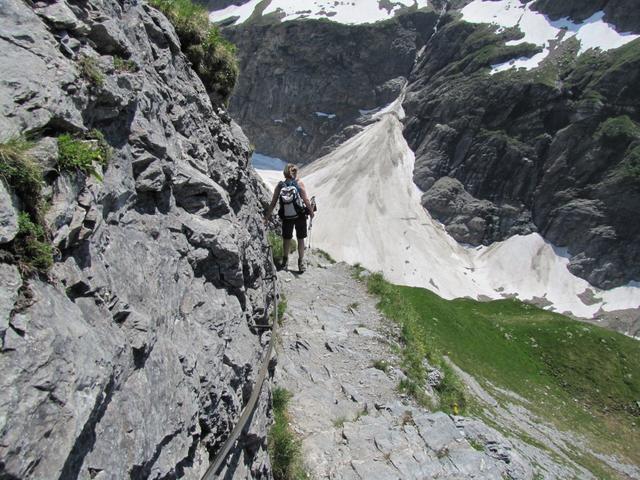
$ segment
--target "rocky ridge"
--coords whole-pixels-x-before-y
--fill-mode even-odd
[[[555,245],[569,250],[571,272],[602,288],[611,288],[639,278],[637,240],[640,234],[636,224],[629,221],[640,200],[633,153],[640,139],[637,95],[630,86],[637,81],[638,64],[637,41],[606,53],[590,51],[575,59],[576,42],[567,42],[539,68],[530,72],[507,71],[496,75],[487,75],[487,67],[520,54],[516,49],[527,46],[504,47],[502,43],[512,37],[509,31],[494,36],[492,27],[444,19],[443,26],[430,42],[410,78],[404,107],[407,113],[405,136],[416,157],[414,181],[425,192],[423,203],[432,215],[447,225],[447,231],[459,241],[473,245],[488,244],[516,235],[537,231]]]
[[[17,212],[28,207],[29,198],[19,198],[1,181],[0,248],[0,340],[0,478],[164,479],[183,478],[200,479],[236,422],[251,393],[270,334],[251,325],[267,321],[267,307],[273,294],[272,269],[259,212],[264,188],[248,166],[251,149],[247,138],[223,109],[213,108],[203,85],[188,64],[172,25],[156,10],[138,1],[104,2],[100,0],[27,3],[17,0],[0,3],[0,130],[4,140],[19,134],[30,134],[38,140],[35,153],[45,173],[46,226],[57,255],[48,276],[22,277],[9,252],[17,232]],[[269,388],[264,388],[250,426],[227,462],[223,474],[235,478],[269,478],[270,467],[266,452]],[[104,169],[96,165],[97,175],[59,169],[57,138],[64,133],[81,136],[94,128],[102,133],[111,149],[111,159]],[[115,56],[129,63],[125,69],[116,68]]]

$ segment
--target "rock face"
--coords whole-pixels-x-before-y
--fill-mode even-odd
[[[416,54],[432,33],[438,17],[436,12],[417,12],[398,17],[391,21],[369,25],[350,26],[328,21],[258,22],[227,28],[222,31],[238,48],[241,74],[230,104],[230,111],[251,139],[259,152],[291,161],[305,163],[314,159],[329,151],[330,147],[356,133],[358,129],[342,130],[365,118],[368,111],[385,106],[398,96],[414,63]]]
[[[537,70],[487,75],[487,67],[519,54],[502,43],[510,38],[508,31],[496,36],[488,26],[467,24],[446,17],[412,73],[404,106],[407,113],[404,136],[416,154],[414,181],[424,192],[423,204],[434,216],[447,225],[447,230],[459,241],[475,245],[488,244],[515,235],[537,231],[557,246],[567,248],[571,257],[570,270],[598,287],[611,288],[640,278],[640,223],[633,221],[634,212],[640,205],[640,184],[635,166],[640,158],[640,99],[634,86],[640,79],[640,48],[637,40],[619,49],[603,53],[591,51],[575,59],[576,44],[568,43]]]
[[[55,157],[55,138],[62,133],[82,133],[95,128],[103,133],[113,152],[102,181],[79,172],[61,173],[47,166],[47,223],[58,256],[49,277],[22,280],[16,266],[0,262],[0,477],[16,479],[95,479],[200,478],[233,428],[250,396],[270,337],[251,325],[265,321],[273,287],[263,228],[258,212],[263,197],[259,182],[249,168],[249,142],[224,111],[214,111],[204,88],[182,54],[173,28],[164,16],[144,3],[103,1],[38,3],[31,7],[19,0],[8,0],[0,3],[0,132],[41,133],[38,158]],[[265,449],[269,391],[265,385],[250,428],[233,452],[223,474],[235,478],[269,478],[270,468]],[[2,200],[2,243],[12,240],[15,209]],[[134,62],[137,68],[122,72],[114,67],[114,54]],[[85,58],[91,57],[100,75],[87,75]]]
[[[601,11],[605,14],[604,19],[606,22],[614,24],[622,31],[640,31],[640,12],[634,4],[628,0],[572,0],[561,2],[555,2],[551,0],[536,0],[533,7],[537,10],[549,15],[549,17],[555,20],[563,17],[569,17],[577,21],[582,21]]]

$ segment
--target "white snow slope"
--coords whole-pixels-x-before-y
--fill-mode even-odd
[[[388,10],[380,6],[379,0],[271,0],[262,13],[262,15],[278,12],[284,15],[283,21],[299,19],[329,19],[336,22],[348,24],[356,24],[371,23],[392,18],[400,8],[415,6],[419,8],[427,7],[427,0],[391,0],[392,7]],[[232,5],[223,9],[210,12],[210,21],[217,22],[233,17],[239,17],[233,24],[239,24],[245,22],[253,13],[256,7],[263,0],[252,0],[241,6]]]
[[[580,42],[579,55],[591,48],[598,48],[604,51],[617,48],[635,39],[640,36],[629,33],[618,33],[613,26],[603,21],[604,12],[600,11],[589,18],[578,24],[565,17],[554,22],[543,14],[530,9],[535,0],[523,4],[518,0],[474,0],[462,9],[463,19],[471,23],[490,23],[495,24],[502,28],[508,28],[516,26],[523,32],[524,37],[518,40],[507,42],[509,46],[527,42],[543,47],[543,51],[529,58],[523,57],[500,64],[492,65],[491,73],[495,73],[512,68],[520,68],[531,69],[536,67],[549,55],[551,48],[551,42],[566,40],[575,36]]]
[[[523,300],[543,298],[552,303],[553,310],[587,318],[593,317],[601,308],[607,311],[640,307],[640,285],[631,285],[608,291],[599,291],[567,270],[568,259],[562,256],[538,234],[514,237],[489,247],[465,248],[450,237],[442,226],[431,218],[420,202],[421,193],[412,181],[414,157],[403,136],[400,119],[403,114],[400,100],[376,114],[377,121],[327,155],[301,170],[301,176],[310,194],[317,197],[319,211],[313,223],[311,241],[313,246],[325,250],[335,258],[353,264],[358,262],[372,271],[381,271],[393,283],[427,288],[448,299],[465,296],[499,298],[513,293]],[[258,171],[271,187],[282,178],[280,171]],[[590,288],[601,301],[588,306],[577,296]]]

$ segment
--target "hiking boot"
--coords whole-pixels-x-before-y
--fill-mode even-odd
[[[288,271],[288,256],[283,256],[282,258],[281,269],[286,271],[287,269]]]
[[[299,259],[298,262],[298,269],[300,273],[301,273],[305,272],[306,268],[304,261],[301,259]]]

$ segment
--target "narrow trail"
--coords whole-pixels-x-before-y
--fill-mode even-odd
[[[309,255],[309,269],[302,276],[296,271],[280,272],[279,279],[288,304],[277,344],[278,363],[275,378],[276,383],[294,394],[290,404],[291,425],[303,442],[303,458],[313,479],[400,479],[447,478],[515,479],[591,477],[586,471],[554,462],[547,453],[525,444],[518,445],[478,420],[427,411],[397,391],[398,382],[404,375],[398,366],[396,327],[376,311],[376,300],[366,292],[365,284],[353,278],[352,268],[343,263],[331,264],[315,255]],[[386,372],[373,367],[374,361],[385,359],[390,365]]]

